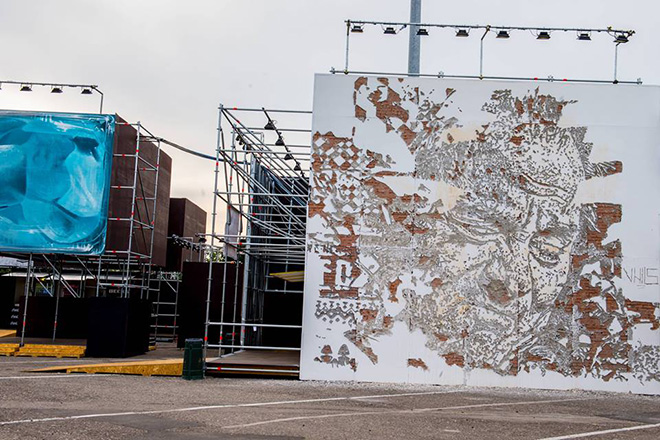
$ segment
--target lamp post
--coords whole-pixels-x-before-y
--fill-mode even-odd
[[[410,76],[417,76],[420,71],[420,35],[418,35],[419,30],[419,26],[411,25],[409,28],[409,42],[408,65],[408,72]],[[410,23],[421,23],[421,0],[411,0],[410,9]]]

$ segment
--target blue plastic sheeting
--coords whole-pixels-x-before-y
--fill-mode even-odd
[[[36,113],[0,111],[0,251],[31,253],[55,253],[97,255],[104,251],[106,234],[115,120],[114,116],[52,113]]]

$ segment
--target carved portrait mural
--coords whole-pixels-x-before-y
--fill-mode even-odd
[[[368,77],[342,78],[343,99],[335,110],[317,107],[335,99],[316,88],[308,230],[302,378],[334,375],[342,379],[466,383],[521,384],[515,380],[522,375],[548,381],[527,386],[575,387],[572,381],[587,377],[584,388],[603,388],[608,383],[660,384],[660,297],[656,284],[629,296],[622,269],[629,250],[616,231],[625,226],[626,207],[619,196],[605,189],[619,186],[629,171],[619,149],[593,141],[589,117],[580,123],[583,100],[571,96],[571,86],[563,85],[560,94],[532,84],[480,83],[475,91],[472,82]]]

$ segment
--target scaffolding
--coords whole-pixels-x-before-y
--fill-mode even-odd
[[[125,229],[127,241],[121,246],[108,246],[101,256],[84,256],[69,254],[28,254],[23,304],[23,314],[19,323],[20,345],[25,343],[29,297],[39,294],[55,298],[55,311],[53,324],[52,341],[56,341],[60,298],[68,296],[79,298],[90,296],[113,296],[126,298],[139,296],[142,300],[158,297],[158,285],[151,282],[153,274],[152,259],[154,245],[161,152],[161,141],[139,123],[117,122],[118,126],[133,127],[136,132],[135,142],[130,151],[118,151],[117,144],[113,156],[113,171],[123,161],[129,161],[132,172],[128,182],[112,181],[111,196],[128,190],[130,196],[121,198],[120,209],[126,216],[109,216],[107,240],[113,228]],[[148,155],[142,147],[146,143],[150,143],[156,147]],[[14,257],[25,258],[25,254],[11,253]],[[87,294],[90,287],[95,288],[92,295]],[[77,283],[68,282],[75,278]]]
[[[152,271],[152,260],[155,232],[155,223],[160,167],[161,141],[139,123],[118,122],[117,125],[132,126],[136,131],[135,151],[125,152],[114,152],[113,161],[128,161],[134,170],[129,182],[114,182],[110,190],[118,193],[129,191],[131,195],[129,201],[131,209],[122,216],[108,217],[109,231],[113,222],[118,230],[127,229],[127,241],[125,248],[107,250],[97,261],[96,296],[103,296],[117,292],[121,298],[127,298],[137,291],[141,299],[150,299],[154,290],[151,283]],[[149,158],[141,144],[150,143],[156,146],[155,157]],[[153,179],[153,186],[148,184]],[[153,178],[146,175],[153,174]],[[123,197],[120,193],[116,197]]]
[[[209,270],[204,339],[204,357],[209,349],[217,349],[218,356],[246,349],[271,349],[299,351],[301,346],[269,346],[262,343],[264,329],[272,328],[301,330],[300,323],[264,323],[263,310],[265,295],[276,293],[299,295],[302,303],[302,289],[299,282],[294,284],[276,277],[274,273],[304,270],[306,213],[309,190],[308,173],[310,162],[311,112],[306,111],[227,107],[221,105],[219,109],[218,134],[215,162],[214,194],[209,249],[222,249],[225,261],[238,261],[244,264],[224,264],[219,321],[210,321],[213,258],[209,262]],[[238,280],[230,287],[227,282],[227,270],[235,270],[234,280],[243,279],[240,291]],[[219,326],[219,341],[209,341],[209,327]],[[225,306],[232,295],[231,320],[225,320]],[[224,217],[224,229],[222,233],[218,225]],[[277,122],[274,117],[285,121]]]
[[[156,278],[157,285],[155,302],[153,303],[154,311],[152,329],[152,339],[156,342],[175,342],[178,330],[178,325],[177,321],[179,316],[178,303],[179,305],[179,290],[182,277],[181,272],[172,272],[158,271]]]

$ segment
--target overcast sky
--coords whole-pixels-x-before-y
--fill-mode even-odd
[[[214,154],[218,103],[233,106],[312,109],[314,73],[327,73],[331,67],[344,68],[345,19],[408,21],[410,0],[93,0],[0,0],[0,81],[7,80],[98,84],[105,94],[104,113],[117,113],[131,121],[140,121],[155,134],[194,149]],[[656,0],[563,0],[543,1],[521,0],[422,0],[422,21],[431,23],[564,27],[608,27],[636,30],[636,34],[619,51],[619,80],[634,80],[641,77],[645,84],[660,84],[660,3]],[[516,32],[508,41],[495,40],[492,35],[485,41],[484,74],[491,75],[612,79],[614,46],[609,35],[594,35],[591,42],[576,41],[575,33],[554,33],[550,42],[536,41],[529,32]],[[421,70],[425,73],[479,74],[479,37],[476,32],[466,39],[454,38],[452,30],[434,30],[422,40]],[[373,27],[351,38],[350,68],[358,70],[404,72],[407,64],[407,31],[395,36],[382,35],[382,30]],[[172,196],[190,198],[210,213],[213,180],[211,164],[165,147],[174,160]],[[0,108],[84,112],[98,111],[97,98],[75,94],[51,95],[47,89],[37,89],[29,95],[5,84],[0,91]],[[612,112],[626,111],[613,106]]]

